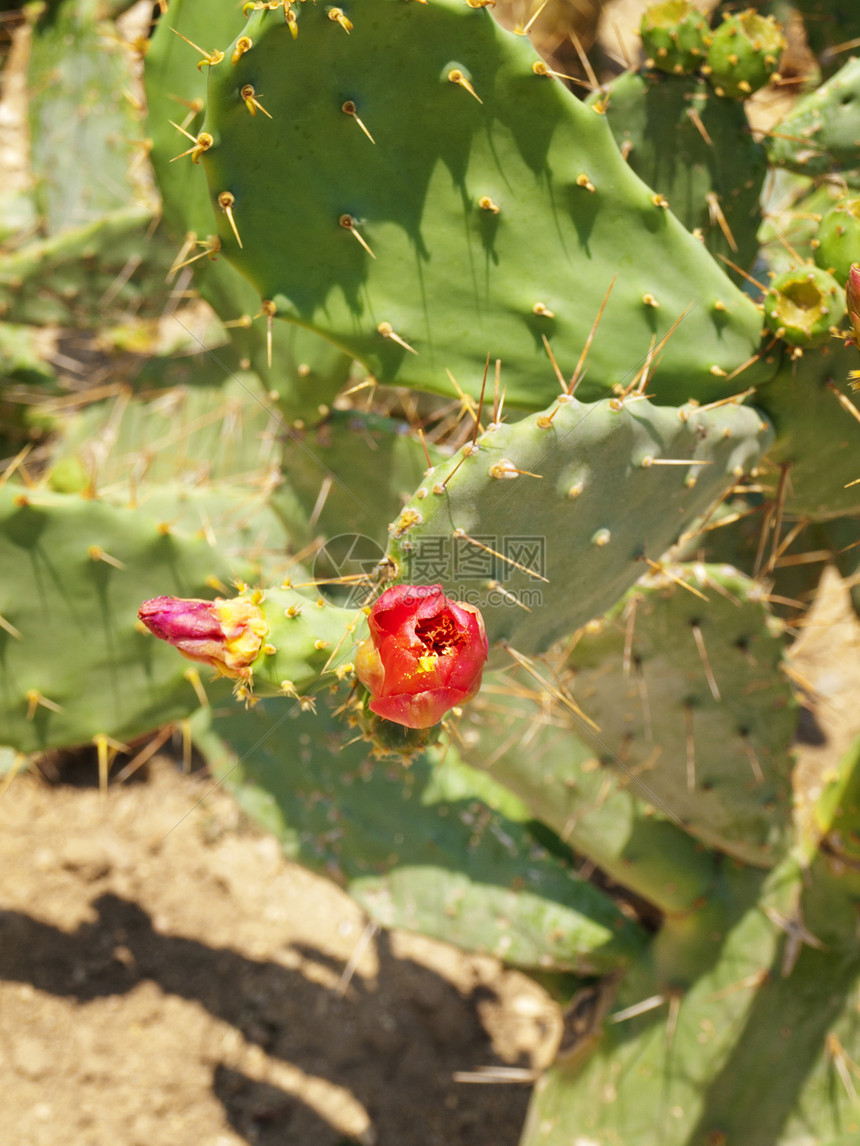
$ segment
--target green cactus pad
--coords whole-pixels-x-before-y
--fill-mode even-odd
[[[643,15],[640,30],[643,48],[648,58],[648,63],[662,71],[677,75],[693,72],[703,63],[709,39],[709,27],[706,17],[688,0],[664,0],[648,7]]]
[[[149,237],[153,221],[152,210],[142,207],[124,207],[104,215],[100,220],[75,228],[70,228],[44,239],[34,240],[8,254],[0,254],[0,318],[11,322],[86,328],[102,325],[112,318],[127,317],[129,310],[142,317],[153,317],[164,309],[165,277],[174,253],[161,231]],[[128,277],[128,268],[134,265],[138,268]]]
[[[616,281],[589,353],[582,397],[596,399],[633,376],[649,350],[683,313],[687,316],[663,349],[652,389],[657,401],[713,400],[733,392],[725,377],[751,359],[759,343],[759,316],[655,195],[626,168],[602,116],[581,104],[551,75],[526,40],[500,29],[488,12],[451,0],[414,5],[395,0],[367,0],[352,13],[350,34],[324,6],[300,5],[294,39],[281,11],[254,12],[220,63],[210,68],[205,128],[215,142],[201,157],[215,206],[224,256],[250,278],[275,316],[315,329],[360,359],[378,379],[454,395],[448,370],[467,393],[478,393],[486,355],[500,359],[509,405],[535,410],[548,404],[555,384],[546,364],[545,337],[565,370],[574,368],[612,279]],[[760,362],[744,374],[744,385],[768,371]],[[272,211],[274,203],[289,204],[283,221]]]
[[[779,537],[767,537],[772,521],[773,501],[762,492],[752,492],[727,499],[706,514],[701,523],[696,523],[670,552],[672,562],[728,565],[768,586],[768,605],[775,615],[792,625],[800,621],[815,599],[823,572],[834,559],[834,551],[840,547],[832,542],[825,524],[809,523],[802,527],[794,522],[782,530]]]
[[[336,700],[322,693],[314,715],[286,701],[261,702],[242,716],[200,712],[194,719],[194,737],[216,774],[235,795],[245,811],[277,836],[289,857],[342,883],[371,916],[385,925],[412,929],[526,967],[600,973],[624,965],[643,948],[644,934],[600,890],[575,876],[569,867],[539,846],[525,825],[526,809],[500,785],[458,762],[454,749],[434,750],[405,769],[401,763],[385,765],[371,758],[366,743],[344,744],[346,728],[330,711]]]
[[[821,267],[829,271],[843,287],[847,282],[851,265],[860,262],[860,198],[843,198],[823,216],[818,232],[818,244],[815,250],[815,261]]]
[[[114,507],[92,498],[24,490],[9,483],[0,490],[0,618],[0,740],[24,753],[84,743],[100,735],[126,742],[166,722],[188,716],[200,703],[186,673],[191,664],[137,628],[137,610],[142,600],[168,591],[181,596],[211,596],[213,579],[226,585],[233,576],[251,576],[254,568],[241,558],[229,563],[202,539],[174,531],[146,510]],[[225,696],[229,687],[205,684],[214,699]]]
[[[860,58],[855,57],[850,59],[827,83],[798,100],[790,112],[773,127],[766,143],[770,164],[811,176],[824,174],[836,170],[856,170],[860,164]]]
[[[427,466],[425,455],[418,441],[410,433],[406,423],[360,412],[336,410],[314,429],[293,432],[283,445],[282,466],[308,517],[313,517],[315,534],[330,537],[346,534],[364,535],[384,546],[386,542],[384,522],[396,516],[404,501],[420,482]]]
[[[571,690],[587,715],[599,725],[595,751],[605,765],[621,759],[625,768],[642,777],[658,806],[666,806],[702,841],[751,864],[771,866],[788,845],[792,831],[791,751],[798,711],[791,684],[781,670],[783,659],[782,627],[768,611],[762,587],[728,567],[678,566],[644,579],[605,617],[602,630],[582,636],[566,664],[573,673]]]
[[[564,394],[551,409],[513,424],[494,425],[445,464],[435,467],[390,530],[389,558],[400,581],[442,582],[448,595],[481,606],[491,642],[505,639],[525,654],[539,651],[610,607],[665,551],[680,531],[752,466],[770,442],[770,429],[755,410],[730,403],[710,409],[658,407],[636,396],[586,405]]]
[[[777,440],[767,456],[778,467],[788,467],[782,506],[786,513],[822,521],[860,512],[860,431],[860,395],[850,389],[846,379],[857,364],[857,348],[843,346],[835,338],[828,347],[784,363],[775,379],[756,393],[756,403],[773,420]],[[770,472],[764,484],[773,499],[778,495],[780,469]]]
[[[28,102],[31,169],[36,178],[35,194],[45,232],[51,234],[92,223],[107,213],[128,207],[133,154],[132,141],[140,136],[140,128],[131,93],[132,77],[128,51],[123,49],[114,26],[105,16],[105,4],[99,0],[67,0],[43,6],[33,25],[27,82],[31,94]]]
[[[832,275],[818,267],[805,265],[775,276],[772,280],[764,301],[765,320],[770,330],[790,345],[805,348],[821,346],[830,339],[832,330],[840,325],[846,313],[844,290]]]
[[[764,147],[752,138],[743,104],[719,98],[703,78],[658,77],[647,72],[624,73],[586,101],[592,104],[608,97],[606,117],[634,173],[667,198],[672,210],[688,230],[700,233],[713,257],[723,256],[743,268],[751,267],[758,252],[757,230],[762,218],[759,203],[767,169]]]
[[[268,630],[258,655],[250,667],[252,692],[257,696],[295,697],[300,694],[308,695],[322,686],[352,672],[351,655],[356,641],[365,631],[358,628],[365,620],[363,612],[334,606],[320,596],[290,588],[246,591],[240,597],[258,604],[267,623]]]
[[[745,99],[768,83],[775,74],[786,42],[780,26],[773,17],[763,16],[753,9],[740,13],[726,13],[722,23],[711,35],[704,71],[718,95],[734,99]]]
[[[192,263],[195,286],[225,323],[231,340],[239,355],[246,358],[289,422],[299,419],[314,423],[320,416],[319,406],[330,403],[349,375],[352,359],[323,340],[298,327],[278,323],[271,327],[271,364],[269,360],[269,322],[260,312],[260,297],[244,277],[214,251],[209,258],[205,253],[217,230],[203,169],[187,155],[177,158],[194,145],[174,124],[195,138],[202,128],[206,73],[195,66],[200,56],[181,36],[201,45],[225,44],[242,24],[241,14],[234,0],[211,0],[203,5],[195,0],[172,0],[169,13],[157,23],[146,57],[144,75],[147,98],[147,128],[151,144],[150,156],[162,199],[164,221],[176,244],[174,255],[196,260]]]
[[[601,765],[592,746],[595,731],[577,712],[575,700],[562,691],[551,666],[542,663],[486,674],[480,695],[469,703],[458,726],[458,738],[465,761],[486,771],[520,797],[534,818],[551,828],[561,842],[601,869],[610,878],[668,913],[686,912],[712,888],[716,871],[714,854],[707,851],[677,822],[673,822],[671,808],[658,808],[651,798],[647,776],[622,775]],[[552,704],[552,694],[563,698]]]
[[[56,385],[55,371],[40,351],[36,333],[28,326],[5,322],[0,325],[0,386],[4,390],[9,390],[11,383],[26,383],[43,387],[52,392]]]
[[[789,1146],[860,1135],[860,1117],[853,1088],[842,1081],[858,1055],[856,997],[860,967],[856,941],[856,900],[820,871],[806,892],[801,874],[777,870],[765,882],[748,870],[724,873],[723,887],[697,912],[680,921],[667,921],[650,954],[625,980],[612,1006],[603,1031],[555,1066],[538,1082],[521,1141],[524,1146],[568,1146],[576,1140],[594,1146],[712,1146],[737,1142]]]

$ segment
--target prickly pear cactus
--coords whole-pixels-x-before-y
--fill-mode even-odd
[[[794,767],[802,715],[816,700],[794,662],[794,638],[813,622],[833,565],[857,607],[860,531],[860,278],[853,191],[860,166],[855,112],[860,21],[843,3],[795,5],[788,37],[778,25],[781,9],[660,3],[642,19],[643,67],[598,76],[587,100],[567,88],[569,70],[496,22],[491,4],[459,0],[354,0],[342,7],[297,0],[171,0],[126,37],[108,5],[63,3],[30,13],[31,175],[0,201],[0,769],[50,747],[97,744],[104,783],[113,758],[180,722],[217,777],[296,860],[339,881],[380,924],[408,927],[523,967],[572,999],[557,1061],[536,1086],[523,1146],[721,1146],[846,1146],[857,1139],[858,746],[811,778]],[[811,47],[827,49],[796,88],[800,15]],[[86,158],[66,180],[71,139],[86,140]]]

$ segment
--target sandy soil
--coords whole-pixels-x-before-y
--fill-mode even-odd
[[[166,759],[158,759],[145,782],[112,787],[104,798],[95,787],[95,768],[85,761],[62,771],[59,784],[32,774],[17,778],[0,803],[0,1140],[9,1146],[232,1146],[244,1143],[334,1146],[348,1142],[430,1146],[515,1146],[529,1096],[527,1084],[468,1085],[451,1077],[489,1064],[540,1066],[549,1059],[559,1028],[559,1016],[543,992],[524,976],[416,936],[371,934],[360,910],[334,886],[284,861],[275,840],[259,835],[241,820],[232,802],[201,777],[185,776]]]

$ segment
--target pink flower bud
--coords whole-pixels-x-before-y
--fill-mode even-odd
[[[356,674],[371,694],[370,710],[385,719],[412,728],[426,728],[438,723],[449,709],[470,699],[480,687],[483,668],[488,655],[488,643],[481,614],[473,606],[448,599],[439,585],[427,586],[398,585],[386,590],[369,611],[370,640],[362,642],[356,654]]]
[[[139,611],[139,618],[154,635],[168,642],[189,659],[211,665],[222,675],[247,680],[250,676],[250,666],[258,654],[268,629],[267,623],[259,606],[244,598],[205,600],[161,596],[143,603]]]

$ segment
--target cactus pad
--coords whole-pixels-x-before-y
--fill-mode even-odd
[[[226,583],[233,575],[250,576],[253,568],[243,561],[226,562],[204,540],[175,531],[145,510],[113,507],[92,498],[21,490],[8,484],[0,490],[0,567],[4,572],[0,608],[0,740],[23,752],[90,742],[98,736],[126,742],[166,722],[188,716],[200,703],[187,673],[188,663],[138,629],[135,616],[141,599],[166,590],[185,596],[211,594],[210,578]],[[212,697],[225,695],[223,686]]]
[[[540,847],[522,822],[528,816],[522,805],[498,784],[458,762],[454,749],[434,751],[405,770],[400,762],[387,766],[371,759],[366,743],[342,744],[342,726],[330,711],[337,698],[319,696],[316,714],[301,712],[297,704],[264,701],[242,716],[201,713],[194,719],[196,743],[247,813],[277,835],[288,856],[344,884],[371,916],[385,925],[408,928],[527,967],[598,973],[623,965],[642,947],[643,933],[597,888],[577,878],[566,864]]]
[[[598,398],[635,373],[653,343],[698,299],[662,352],[651,393],[662,403],[717,399],[733,392],[725,376],[752,358],[759,341],[759,315],[666,209],[665,200],[641,183],[622,162],[603,116],[578,102],[553,76],[525,39],[503,31],[486,11],[450,0],[414,5],[395,0],[366,0],[353,11],[302,4],[285,23],[283,11],[254,11],[221,61],[210,67],[205,129],[214,142],[200,157],[208,178],[224,256],[250,278],[262,296],[266,313],[315,329],[363,361],[379,380],[452,394],[448,370],[466,391],[477,394],[486,353],[502,361],[508,404],[532,410],[545,406],[554,392],[550,375],[540,373],[546,338],[561,363],[576,362],[611,281],[618,276],[591,349],[582,397]],[[272,203],[289,203],[288,218],[282,226],[272,214]],[[761,363],[743,377],[746,385],[767,372]]]
[[[782,626],[769,613],[760,585],[728,568],[709,566],[677,567],[641,581],[604,621],[604,630],[581,637],[567,664],[573,672],[572,690],[587,715],[599,725],[596,753],[605,764],[617,759],[646,782],[652,799],[669,808],[691,832],[708,844],[755,865],[772,865],[791,837],[791,746],[797,722],[797,705],[788,679],[780,672],[783,656]]]
[[[448,595],[481,606],[490,641],[507,640],[526,654],[540,650],[609,608],[662,555],[680,531],[753,465],[770,440],[770,429],[755,410],[729,403],[712,409],[658,407],[637,396],[586,404],[563,394],[551,409],[513,424],[492,425],[453,459],[434,468],[391,528],[390,559],[400,580],[442,582]]]

